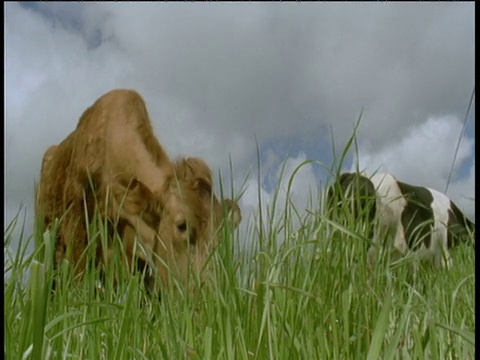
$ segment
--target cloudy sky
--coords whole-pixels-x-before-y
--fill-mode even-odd
[[[357,135],[358,157],[352,153],[342,168],[350,170],[358,164],[362,170],[391,172],[401,180],[445,191],[456,149],[459,145],[447,194],[470,216],[474,217],[475,107],[471,108],[464,127],[464,121],[474,84],[474,3],[449,3],[152,3],[5,3],[5,10],[5,198],[5,224],[9,223],[22,205],[27,212],[27,224],[32,224],[34,184],[38,181],[42,157],[48,146],[59,143],[74,129],[82,112],[100,96],[114,88],[136,89],[145,99],[156,134],[173,159],[184,154],[203,157],[226,184],[233,182],[236,194],[245,189],[240,203],[245,216],[257,207],[259,188],[265,205],[272,205],[277,182],[282,178],[281,191],[286,188],[288,178],[298,165],[307,160],[316,160],[302,166],[293,183],[293,198],[300,210],[311,206],[306,200],[327,182],[327,168],[341,151],[363,109]],[[258,177],[257,144],[260,155],[261,173]],[[232,180],[230,174],[230,160],[233,164]]]

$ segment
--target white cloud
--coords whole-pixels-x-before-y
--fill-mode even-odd
[[[457,136],[452,121],[435,125],[429,130],[421,125],[429,114],[451,114],[458,118],[463,117],[474,77],[474,5],[466,3],[442,4],[344,4],[314,3],[296,4],[238,3],[234,4],[78,3],[6,3],[5,8],[5,149],[6,223],[15,214],[21,202],[32,209],[34,180],[38,180],[42,156],[47,147],[60,142],[74,129],[83,111],[105,92],[118,87],[135,88],[145,98],[156,134],[171,156],[192,155],[204,157],[216,172],[229,175],[229,156],[233,159],[236,190],[240,187],[248,171],[256,168],[256,138],[261,149],[277,139],[329,141],[331,133],[322,131],[332,126],[338,149],[349,135],[361,108],[365,109],[360,131],[368,160],[402,139],[403,143],[386,152],[385,162],[397,160],[394,151],[402,151],[415,165],[416,178],[399,165],[394,169],[421,183],[434,176],[444,180]],[[267,204],[272,202],[272,180],[278,176],[278,164],[289,156],[286,165],[288,175],[306,156],[300,145],[293,149],[297,156],[288,155],[279,147],[267,154],[262,185]],[[298,173],[291,196],[301,209],[306,208],[307,188],[316,181],[311,165],[307,165]],[[418,146],[437,130],[435,150],[425,155],[429,160],[422,165],[420,156],[408,152],[408,148]],[[256,179],[251,181],[243,200],[246,207],[256,206]],[[471,183],[455,180],[449,192],[468,195]],[[459,164],[469,153],[473,139],[466,137],[458,159]],[[315,160],[324,160],[321,153]]]
[[[294,206],[303,218],[306,209],[318,209],[320,204],[316,203],[319,187],[319,182],[314,172],[313,164],[309,162],[305,153],[301,152],[295,157],[290,157],[282,162],[276,161],[276,165],[271,167],[269,173],[264,175],[259,187],[258,179],[250,178],[246,185],[246,190],[241,199],[241,205],[246,218],[251,219],[258,219],[259,203],[259,191],[260,194],[263,217],[267,223],[273,222],[275,224],[285,216],[285,208],[293,209]],[[294,212],[291,212],[292,226],[298,227],[301,221]],[[274,186],[267,186],[271,182]],[[270,180],[266,181],[270,176]]]
[[[284,204],[287,199],[287,193],[289,196],[289,202],[298,208],[299,211],[303,213],[306,208],[312,206],[317,207],[317,204],[311,204],[310,202],[316,199],[319,183],[314,173],[312,163],[309,163],[305,153],[301,152],[295,157],[289,158],[285,161],[283,169],[279,168],[277,172],[277,178],[280,179],[279,196],[279,204]]]
[[[475,219],[475,160],[470,166],[468,175],[466,177],[458,179],[454,179],[451,183],[448,188],[447,194],[468,217],[473,220]]]

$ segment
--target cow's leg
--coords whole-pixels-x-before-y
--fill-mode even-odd
[[[435,265],[438,268],[443,268],[450,269],[452,265],[452,260],[450,254],[448,250],[448,230],[446,226],[442,224],[437,224],[432,234],[432,238],[431,249]]]
[[[385,242],[384,239],[387,234],[386,227],[376,224],[374,230],[374,235],[372,240],[372,244],[368,250],[367,255],[368,262],[370,267],[373,268],[377,262],[378,254],[381,249],[384,245]]]
[[[100,206],[102,210],[102,215],[113,220],[116,224],[120,220],[124,220],[134,228],[137,235],[139,235],[139,242],[143,248],[143,252],[137,247],[136,255],[145,260],[145,256],[141,253],[151,254],[155,246],[156,238],[156,230],[150,226],[142,219],[142,215],[148,208],[149,202],[153,201],[153,195],[142,183],[135,179],[127,180],[119,178],[108,186],[111,194],[109,201],[105,195],[107,191],[105,188],[101,193]],[[131,237],[130,234],[120,234],[126,235]]]
[[[399,220],[396,231],[394,247],[397,251],[400,256],[405,256],[411,251],[408,245],[408,241],[404,226],[401,220]],[[412,260],[409,265],[410,265],[410,271],[415,274],[418,270],[418,260],[424,257],[428,256],[428,249],[426,252],[422,252],[425,247],[422,245],[421,249],[416,251],[412,255]]]
[[[401,221],[400,220],[397,224],[396,228],[394,244],[395,249],[396,249],[403,255],[405,255],[408,251],[408,247],[407,240],[405,236],[405,229]]]
[[[75,275],[80,275],[84,273],[87,264],[85,251],[88,245],[87,238],[87,233],[84,221],[80,214],[75,214],[72,210],[72,213],[68,213],[66,218],[63,221],[60,228],[60,234],[56,249],[56,261],[59,265],[63,259],[66,259],[72,263],[75,267]]]
[[[450,268],[452,264],[452,260],[449,252],[447,248],[447,232],[446,227],[442,225],[443,226],[435,226],[429,234],[430,238],[430,242],[428,248],[423,242],[419,249],[414,252],[414,256],[417,261],[432,261],[437,268]]]
[[[376,229],[374,237],[372,241],[372,244],[368,250],[367,256],[368,260],[368,265],[369,263],[370,268],[373,268],[377,260],[378,248],[380,246],[379,235],[377,230]]]
[[[171,245],[164,242],[159,236],[156,231],[145,222],[140,215],[128,213],[122,206],[117,211],[118,218],[125,220],[127,224],[121,234],[122,238],[127,249],[127,253],[130,262],[135,258],[143,260],[154,271],[159,275],[165,285],[168,284],[169,261],[173,256],[174,249]],[[149,289],[158,292],[159,288],[158,282],[153,280],[156,276],[152,276],[147,283]]]
[[[374,237],[372,243],[372,245],[369,249],[367,254],[369,265],[373,267],[378,257],[379,252],[391,250],[391,244],[388,239],[391,235],[391,228],[385,225],[381,226],[376,226],[374,232]],[[403,227],[401,223],[402,222],[398,222],[395,227],[394,243],[393,250],[396,258],[397,258],[406,254],[408,250]]]
[[[137,235],[137,238],[143,249],[136,247],[135,255],[136,255],[145,260],[145,254],[152,254],[155,247],[156,242],[159,241],[156,231],[146,224],[140,216],[136,214],[131,214],[127,212],[123,209],[119,209],[119,217],[127,221],[134,229]]]

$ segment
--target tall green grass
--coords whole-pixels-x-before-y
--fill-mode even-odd
[[[100,287],[100,269],[94,266],[93,253],[86,254],[90,259],[84,278],[75,280],[72,267],[65,261],[54,271],[53,262],[55,228],[46,232],[40,229],[29,237],[22,231],[17,252],[10,253],[16,219],[4,233],[5,262],[4,309],[4,358],[10,359],[328,359],[475,359],[475,304],[474,251],[471,246],[462,245],[452,250],[454,265],[451,270],[438,270],[425,263],[413,274],[410,259],[393,260],[388,251],[382,254],[373,268],[367,266],[368,241],[365,226],[348,216],[327,219],[322,208],[322,199],[314,199],[312,211],[301,213],[287,198],[286,202],[258,213],[245,228],[245,234],[228,228],[222,231],[220,244],[211,258],[212,267],[206,285],[200,286],[193,275],[196,292],[177,285],[163,290],[161,301],[146,291],[142,273],[131,273],[121,266],[121,248],[117,247],[113,262]],[[91,228],[101,242],[104,234],[100,223]],[[38,244],[32,255],[25,250],[35,238]],[[54,294],[50,291],[54,280],[57,285]]]

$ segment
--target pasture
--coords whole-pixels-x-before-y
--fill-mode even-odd
[[[23,229],[17,253],[10,253],[14,227],[21,227],[22,219],[17,217],[4,232],[4,357],[10,359],[356,359],[475,359],[475,249],[468,243],[452,249],[453,266],[452,270],[440,270],[428,263],[422,263],[416,272],[412,271],[412,257],[394,258],[388,251],[382,252],[373,268],[367,266],[368,224],[352,220],[346,212],[342,218],[327,219],[321,209],[322,199],[312,199],[312,211],[305,212],[287,201],[276,214],[259,212],[248,224],[244,235],[233,229],[223,229],[220,244],[210,259],[212,267],[207,286],[199,283],[197,274],[191,274],[187,287],[171,282],[169,289],[163,289],[160,302],[146,291],[140,272],[132,274],[122,267],[121,248],[117,246],[102,286],[98,267],[88,266],[83,280],[74,280],[72,269],[65,261],[57,271],[53,271],[54,234],[37,229],[35,234],[29,235],[29,229]],[[99,220],[89,231],[101,237],[106,231]],[[27,250],[36,240],[38,245],[32,255]],[[55,279],[56,293],[49,292]],[[92,252],[87,250],[87,259],[94,258]]]

